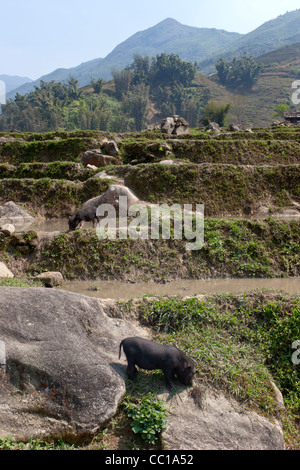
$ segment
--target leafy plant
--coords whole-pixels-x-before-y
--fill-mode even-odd
[[[145,397],[139,398],[133,402],[128,398],[124,401],[125,409],[128,415],[132,420],[131,426],[134,433],[139,435],[147,444],[154,444],[158,439],[160,434],[165,427],[166,413],[163,403],[156,398],[152,393],[148,393]]]

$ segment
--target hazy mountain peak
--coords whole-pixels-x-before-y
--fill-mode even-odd
[[[248,34],[241,34],[213,28],[200,28],[184,25],[170,17],[147,29],[136,33],[114,48],[112,52],[103,59],[96,59],[81,64],[70,69],[60,69],[40,78],[46,81],[52,80],[59,81],[67,81],[71,75],[79,81],[80,86],[88,84],[91,77],[110,81],[112,69],[121,69],[132,63],[135,54],[152,57],[162,53],[176,53],[184,60],[192,62],[196,61],[202,65],[202,73],[210,73],[215,71],[214,65],[220,56],[229,59],[236,55],[241,55],[245,53],[254,57],[258,56],[276,49],[281,46],[300,42],[300,10],[295,10],[265,23]],[[40,79],[32,83],[24,85],[11,93],[10,97],[14,96],[14,92],[25,93],[34,89],[34,85],[39,85]]]

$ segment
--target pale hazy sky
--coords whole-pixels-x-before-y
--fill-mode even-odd
[[[60,67],[68,68],[96,58],[104,57],[120,43],[137,32],[153,26],[166,18],[171,17],[183,24],[191,26],[222,29],[233,32],[246,33],[251,31],[267,21],[287,12],[300,8],[300,0],[214,0],[210,2],[205,0],[56,0],[0,0],[0,74],[19,75],[35,79]]]

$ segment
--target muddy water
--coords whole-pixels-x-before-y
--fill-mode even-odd
[[[55,232],[57,231],[64,232],[68,230],[68,220],[67,216],[62,218],[56,218],[36,220],[29,228],[25,228],[31,230],[47,232]],[[288,212],[281,214],[273,214],[272,217],[275,218],[287,220],[292,220],[300,218],[300,212],[293,211],[291,212],[286,211]],[[267,218],[267,214],[262,214],[254,217],[259,220],[263,220]],[[92,222],[84,222],[83,228],[88,228],[92,227]],[[247,218],[243,216],[242,218]],[[253,217],[248,217],[252,219]]]
[[[225,292],[238,293],[244,292],[256,289],[269,289],[280,290],[290,294],[300,293],[300,278],[295,278],[291,279],[229,279],[199,280],[178,280],[169,282],[165,284],[159,283],[148,283],[144,282],[130,283],[119,281],[91,281],[65,281],[60,288],[61,289],[86,295],[91,297],[121,299],[126,299],[148,295],[153,296],[171,295],[190,296],[202,294],[225,293]]]
[[[68,221],[67,216],[63,218],[44,219],[38,220],[38,219],[28,228],[31,230],[46,232],[64,232],[68,230],[69,229],[68,225]]]
[[[224,279],[202,280],[177,280],[166,283],[142,282],[131,283],[119,281],[103,281],[99,280],[95,281],[65,281],[61,288],[68,291],[80,293],[92,297],[120,299],[125,299],[147,295],[174,295],[189,296],[202,294],[206,294],[230,292],[234,293],[243,292],[256,289],[268,289],[281,290],[289,294],[300,293],[300,278],[294,279]],[[45,219],[34,222],[30,229],[47,232],[59,231],[64,232],[68,230],[68,219],[65,217],[54,219]],[[87,228],[92,227],[92,223],[85,222],[83,226]]]

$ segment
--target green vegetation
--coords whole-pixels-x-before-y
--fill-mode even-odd
[[[196,72],[196,64],[184,61],[176,54],[161,53],[154,57],[135,55],[133,63],[126,68],[114,69],[113,74],[114,81],[108,82],[92,78],[90,84],[79,89],[78,81],[71,77],[66,83],[42,82],[35,90],[23,95],[18,94],[3,107],[3,113],[0,117],[0,131],[9,131],[13,129],[24,132],[43,132],[59,130],[98,130],[114,132],[124,132],[144,129],[150,124],[159,124],[162,118],[176,114],[185,118],[193,128],[199,126],[204,115],[208,102],[215,102],[215,106],[223,107],[230,105],[228,120],[243,126],[266,126],[272,122],[275,108],[281,114],[282,103],[291,105],[291,83],[297,76],[299,65],[299,44],[285,48],[285,53],[275,51],[255,59],[248,56],[231,58],[231,62],[222,57],[213,72],[219,71],[216,75],[205,76]]]
[[[148,393],[148,395],[133,399],[128,397],[123,400],[123,405],[128,416],[132,420],[131,427],[134,433],[139,435],[144,440],[146,444],[153,445],[159,438],[161,433],[165,427],[165,423],[167,418],[166,411],[162,402],[158,400],[156,396],[152,393]]]
[[[236,400],[246,409],[253,410],[267,417],[281,419],[287,449],[299,449],[300,377],[300,368],[292,362],[292,343],[300,338],[300,296],[269,291],[254,291],[242,294],[227,294],[207,296],[201,300],[194,298],[184,299],[180,297],[153,299],[143,299],[138,303],[130,301],[119,303],[120,311],[133,313],[138,320],[152,329],[154,340],[166,344],[175,344],[194,360],[196,365],[195,385],[189,392],[200,408],[211,387]],[[110,449],[111,442],[117,440],[119,449],[145,449],[162,447],[161,434],[168,418],[168,414],[163,404],[157,397],[157,393],[164,385],[164,377],[161,371],[139,371],[136,383],[128,381],[126,385],[127,391],[116,415],[89,443],[83,444],[83,449]],[[25,443],[16,443],[9,438],[0,440],[0,448],[24,450],[29,449],[70,449],[75,448],[64,443],[61,438],[58,442],[44,443],[38,439]],[[283,395],[285,407],[284,411],[279,407],[271,381],[275,383]],[[175,384],[175,394],[180,397],[181,387]]]
[[[206,126],[211,122],[216,122],[220,126],[224,127],[227,119],[228,113],[230,109],[230,104],[223,105],[219,105],[215,102],[213,101],[209,101],[206,106],[204,111],[204,115],[201,120],[202,124]]]
[[[159,280],[183,278],[248,277],[287,277],[299,276],[300,258],[299,224],[295,221],[277,221],[271,218],[264,221],[251,221],[244,219],[219,220],[206,218],[205,223],[204,246],[201,250],[185,251],[185,240],[172,240],[172,228],[170,240],[134,240],[130,239],[120,240],[99,240],[94,230],[80,230],[68,233],[62,233],[44,245],[38,257],[31,257],[30,265],[26,269],[28,275],[50,270],[60,271],[66,279],[114,279]],[[1,240],[2,259],[11,260],[20,260],[20,254],[17,247],[18,243],[13,236]],[[30,239],[27,246],[31,246]]]
[[[22,205],[34,213],[49,217],[69,216],[74,206],[80,206],[87,200],[106,191],[112,182],[112,180],[102,179],[88,179],[82,182],[52,179],[48,177],[39,179],[27,178],[20,178],[16,179],[12,178],[4,179],[0,180],[0,198],[7,201],[11,200],[18,201],[22,201]]]
[[[140,304],[139,316],[157,332],[155,338],[162,342],[175,344],[196,361],[199,385],[217,387],[235,398],[246,406],[266,415],[277,415],[278,409],[270,381],[274,381],[282,392],[286,408],[282,415],[287,446],[299,448],[299,440],[300,432],[298,419],[300,411],[299,395],[300,391],[300,368],[292,363],[292,342],[300,338],[300,296],[289,296],[279,293],[253,292],[241,295],[228,294],[209,296],[202,300],[173,298],[169,299],[150,300]]]
[[[48,442],[37,439],[32,439],[28,442],[17,442],[13,441],[12,437],[10,436],[6,439],[0,438],[0,450],[28,450],[32,451],[37,450],[48,450],[46,451],[55,450],[55,451],[62,450],[74,450],[75,446],[69,444],[65,442],[61,439],[57,441]]]
[[[217,74],[219,79],[222,84],[229,87],[233,87],[237,90],[251,89],[258,79],[259,74],[262,72],[263,68],[262,64],[258,64],[252,57],[244,56],[240,58],[234,58],[229,62],[223,59],[219,60],[216,65]]]

